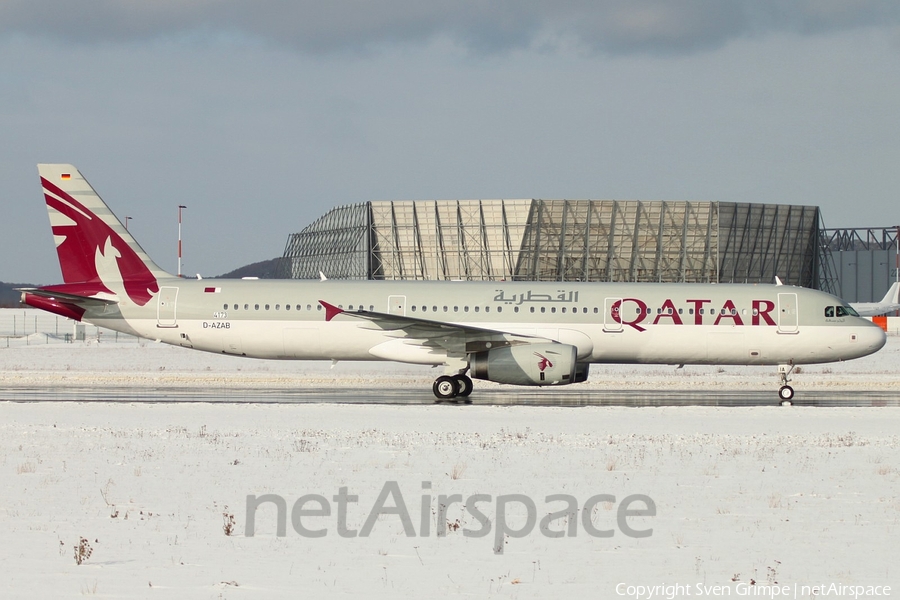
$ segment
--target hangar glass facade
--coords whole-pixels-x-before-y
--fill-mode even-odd
[[[745,203],[527,199],[519,200],[383,201],[337,207],[287,240],[281,276],[295,278],[318,278],[319,271],[334,279],[502,280],[772,283],[777,274],[784,283],[818,288],[825,280],[819,207]]]

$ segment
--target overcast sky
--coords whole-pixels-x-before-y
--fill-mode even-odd
[[[39,162],[70,162],[77,166],[121,219],[131,215],[130,230],[163,268],[176,269],[177,204],[184,204],[184,272],[211,275],[282,254],[286,238],[333,206],[371,200],[485,198],[567,198],[730,201],[820,205],[828,227],[885,226],[900,223],[900,2],[871,0],[656,0],[454,1],[158,0],[0,0],[0,176],[4,216],[0,221],[0,281],[54,283],[60,276],[35,165]]]

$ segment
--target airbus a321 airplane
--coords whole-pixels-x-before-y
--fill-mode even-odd
[[[284,280],[207,280],[178,278],[162,270],[144,252],[75,167],[65,164],[42,164],[39,170],[64,284],[23,290],[23,300],[27,305],[98,326],[178,346],[229,355],[267,359],[340,360],[382,360],[442,366],[445,372],[432,384],[436,398],[469,401],[473,378],[515,385],[563,385],[586,381],[591,363],[758,365],[778,366],[781,399],[788,402],[795,393],[788,383],[794,365],[840,361],[870,355],[886,344],[885,332],[859,316],[839,298],[816,290],[780,285],[636,283],[331,281]]]

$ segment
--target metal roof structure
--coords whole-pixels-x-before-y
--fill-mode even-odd
[[[588,200],[505,200],[377,201],[336,207],[287,240],[281,276],[295,278],[318,278],[320,270],[329,278],[342,279],[609,281],[772,283],[777,275],[784,283],[817,288],[828,279],[824,274],[821,214],[818,207],[751,203]]]

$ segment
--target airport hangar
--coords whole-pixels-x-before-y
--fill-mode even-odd
[[[834,292],[850,302],[880,300],[896,276],[897,228],[825,229],[819,207],[813,206],[730,202],[505,199],[497,200],[375,201],[335,207],[288,240],[277,271],[280,278],[318,279],[321,273],[332,279],[578,281],[773,283],[777,275],[784,283]]]

